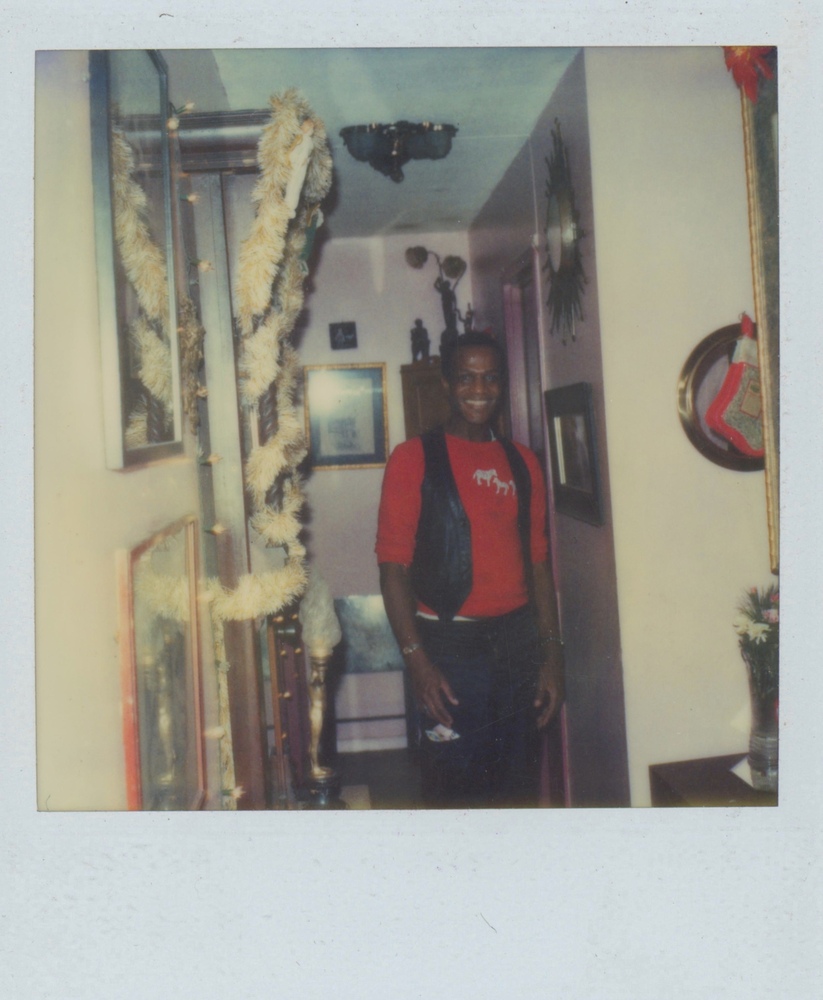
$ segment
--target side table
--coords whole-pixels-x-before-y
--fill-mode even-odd
[[[669,763],[649,765],[652,806],[776,806],[778,801],[777,793],[756,790],[730,770],[745,757],[744,753]]]

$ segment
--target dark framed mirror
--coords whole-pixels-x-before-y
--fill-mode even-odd
[[[169,128],[174,128],[165,63],[158,53],[145,50],[91,51],[90,56],[90,98],[95,224],[102,365],[106,463],[109,468],[120,469],[150,462],[182,451],[182,426],[172,226],[172,178],[170,162]]]

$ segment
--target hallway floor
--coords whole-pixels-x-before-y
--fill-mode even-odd
[[[336,764],[343,788],[343,798],[349,802],[351,808],[393,809],[412,809],[421,807],[419,769],[407,748],[338,754]],[[347,798],[346,788],[352,789],[351,800]],[[361,791],[364,787],[368,789],[368,795],[364,796]]]

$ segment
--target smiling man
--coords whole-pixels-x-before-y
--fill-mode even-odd
[[[552,576],[547,562],[546,491],[539,462],[531,450],[495,435],[493,428],[506,388],[505,358],[497,341],[485,333],[463,334],[442,352],[442,375],[452,411],[444,426],[398,445],[387,464],[379,513],[376,550],[386,611],[411,678],[417,704],[424,802],[434,807],[535,806],[538,799],[538,733],[559,710],[563,696],[563,658]]]

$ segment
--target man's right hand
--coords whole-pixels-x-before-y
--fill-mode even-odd
[[[380,575],[381,589],[388,618],[400,648],[413,647],[411,651],[403,657],[411,678],[415,697],[419,706],[438,722],[450,728],[452,721],[446,702],[457,705],[458,701],[445,677],[429,658],[420,642],[415,619],[416,603],[409,578],[408,567],[397,563],[385,562],[380,564]]]
[[[423,649],[419,647],[405,659],[412,681],[415,698],[419,706],[438,722],[451,728],[452,718],[447,707],[447,702],[453,705],[459,704],[447,680],[440,670],[431,662]]]

